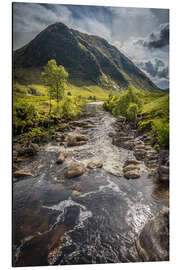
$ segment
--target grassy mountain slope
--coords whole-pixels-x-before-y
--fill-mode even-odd
[[[84,82],[85,86],[87,81],[105,88],[118,89],[127,89],[130,84],[142,90],[153,91],[159,90],[147,76],[141,71],[124,55],[115,47],[109,44],[106,40],[96,36],[88,35],[72,29],[61,23],[56,23],[48,27],[36,36],[30,43],[15,51],[13,56],[14,70],[14,80],[23,84],[36,83],[40,83],[40,73],[43,67],[51,59],[56,59],[57,64],[62,65],[66,68],[70,75],[70,79],[75,85],[76,80]]]

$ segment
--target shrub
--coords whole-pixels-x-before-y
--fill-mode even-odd
[[[67,97],[65,98],[64,98],[60,106],[60,111],[61,117],[68,119],[74,118],[79,115],[81,114],[81,108],[82,104],[80,98],[78,97],[75,98],[71,97]]]
[[[111,92],[108,98],[104,103],[104,109],[110,111],[114,116],[118,116],[120,115],[124,116],[128,118],[130,115],[130,119],[132,117],[133,119],[133,114],[135,118],[136,116],[138,111],[140,110],[142,103],[140,99],[133,90],[130,89],[122,93],[117,96],[112,96],[112,94]],[[131,105],[132,103],[133,105],[133,106]]]
[[[130,103],[127,110],[127,119],[131,121],[135,121],[137,117],[138,107],[138,105],[134,103]]]
[[[156,135],[158,143],[159,143],[160,148],[163,148],[168,149],[169,147],[169,123],[167,122],[165,122],[161,120],[155,120],[157,121],[153,121],[152,126],[152,132]]]
[[[18,134],[20,134],[28,130],[33,127],[38,117],[38,115],[34,106],[35,105],[33,105],[21,100],[20,100],[14,104],[13,109],[13,131],[15,135]]]

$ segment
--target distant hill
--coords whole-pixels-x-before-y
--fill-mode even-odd
[[[28,80],[28,81],[32,80],[32,83],[40,80],[40,73],[44,64],[45,66],[50,59],[56,59],[57,65],[62,65],[66,68],[70,75],[70,80],[75,81],[89,81],[93,83],[107,88],[122,89],[126,89],[130,84],[142,90],[153,91],[159,90],[160,89],[131,61],[115,47],[110,44],[104,39],[97,36],[85,34],[69,28],[64,23],[56,23],[49,26],[37,35],[33,40],[23,47],[13,52],[14,76],[14,80],[24,83]]]

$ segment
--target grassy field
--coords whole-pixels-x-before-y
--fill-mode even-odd
[[[81,109],[83,104],[87,102],[98,101],[108,99],[109,91],[91,83],[76,82],[76,84],[71,83],[67,83],[66,96],[64,99],[60,101],[59,106],[54,98],[51,102],[52,107],[51,112],[51,118],[49,114],[50,108],[50,102],[48,94],[48,89],[46,86],[39,84],[21,84],[16,82],[13,86],[13,130],[15,135],[18,135],[24,133],[28,135],[44,134],[47,130],[46,131],[47,123],[52,124],[52,118],[56,122],[63,118],[71,119],[78,118],[81,114]]]

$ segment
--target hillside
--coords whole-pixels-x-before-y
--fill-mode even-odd
[[[109,44],[105,39],[92,35],[88,35],[72,29],[61,23],[56,23],[49,26],[35,37],[32,41],[23,47],[15,51],[13,56],[14,72],[14,80],[22,84],[40,83],[40,73],[43,67],[51,59],[55,59],[58,65],[62,65],[66,68],[70,75],[69,80],[74,84],[81,82],[86,82],[85,85],[88,83],[98,85],[105,88],[109,88],[118,90],[123,89],[127,89],[129,85],[131,85],[141,90],[154,91],[159,90],[147,76],[139,69],[123,54],[115,47]]]

